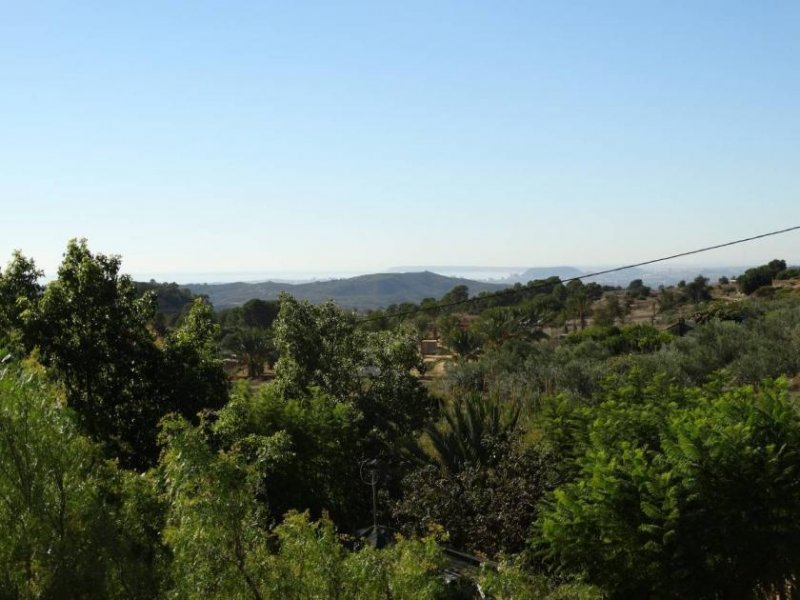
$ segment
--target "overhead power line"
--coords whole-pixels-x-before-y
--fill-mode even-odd
[[[560,280],[562,284],[626,270],[693,255],[786,233],[800,229],[800,225],[749,237],[658,258],[589,273]],[[436,304],[404,311],[359,319],[357,323],[363,323],[390,318],[397,318],[478,302],[497,297],[506,297],[553,285],[545,280],[533,285],[529,285],[519,288],[511,288],[462,300]]]

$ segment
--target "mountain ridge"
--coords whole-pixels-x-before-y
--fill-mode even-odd
[[[439,298],[457,286],[464,285],[468,287],[470,295],[476,295],[482,292],[491,292],[506,288],[508,284],[482,282],[464,278],[443,276],[429,271],[404,273],[379,273],[332,280],[301,283],[285,283],[270,281],[254,283],[241,282],[213,284],[187,284],[181,287],[188,288],[193,294],[206,295],[217,310],[238,306],[253,298],[268,300],[277,299],[281,292],[286,292],[297,298],[317,303],[332,300],[344,308],[375,309],[405,302],[417,303],[428,297]]]

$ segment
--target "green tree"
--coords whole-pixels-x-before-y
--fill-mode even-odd
[[[164,555],[157,537],[160,511],[144,479],[119,471],[114,463],[104,461],[99,448],[79,432],[68,411],[41,373],[23,371],[13,365],[5,364],[0,372],[0,527],[0,598],[89,598],[102,597],[151,598],[156,596],[161,581]]]
[[[539,547],[562,574],[580,575],[604,588],[612,597],[682,597],[709,598],[750,597],[757,592],[782,589],[797,576],[800,502],[800,480],[796,473],[800,435],[800,417],[786,392],[785,382],[755,390],[745,387],[726,392],[719,382],[702,389],[682,390],[657,382],[630,383],[608,390],[605,401],[584,419],[585,434],[579,435],[578,479],[557,489],[539,521]]]
[[[268,301],[260,299],[251,299],[241,306],[241,310],[243,323],[247,327],[266,329],[272,326],[279,313],[280,307],[279,302],[275,301]]]
[[[235,389],[229,403],[219,412],[213,433],[223,448],[234,448],[249,438],[265,439],[280,435],[284,450],[279,459],[260,465],[258,495],[270,523],[277,523],[290,509],[309,510],[312,516],[319,518],[327,511],[341,526],[354,527],[363,525],[363,515],[369,511],[367,487],[359,485],[358,460],[363,456],[361,414],[352,404],[339,402],[317,390],[300,399],[285,399],[275,385],[265,385],[256,390],[242,384]]]
[[[143,452],[152,458],[154,453],[154,430],[157,420],[165,411],[148,386],[156,375],[158,352],[147,324],[154,314],[154,303],[151,295],[138,298],[132,279],[119,273],[121,259],[117,256],[93,255],[84,240],[71,240],[55,280],[48,285],[35,311],[29,315],[26,325],[30,338],[40,349],[42,362],[53,370],[65,386],[69,403],[90,435],[106,444],[110,452],[128,464],[142,464]]]
[[[465,302],[469,297],[469,288],[465,285],[458,285],[442,296],[440,303],[443,304],[456,303]]]
[[[355,409],[360,416],[356,424],[360,441],[356,452],[349,456],[352,465],[363,459],[380,459],[386,467],[385,489],[396,489],[407,467],[402,463],[399,449],[414,440],[435,409],[434,401],[414,373],[421,372],[421,358],[415,338],[402,332],[370,332],[357,327],[352,315],[344,313],[331,303],[316,306],[287,297],[282,297],[280,318],[275,322],[276,344],[280,357],[276,364],[276,384],[281,396],[287,400],[303,401],[318,390],[333,401]]]
[[[240,328],[235,335],[235,343],[234,348],[241,362],[247,367],[248,377],[252,378],[262,376],[265,364],[267,364],[274,351],[272,340],[268,334],[262,329],[255,327]]]
[[[185,420],[175,417],[164,421],[162,435],[165,451],[160,462],[168,509],[164,538],[173,555],[172,578],[175,583],[174,595],[183,598],[218,597],[247,597],[258,599],[267,597],[263,593],[268,536],[259,516],[261,507],[256,498],[260,464],[280,459],[284,443],[280,435],[270,438],[251,437],[229,451],[215,452],[207,443],[201,428],[193,428]]]
[[[786,269],[786,261],[775,259],[767,264],[747,270],[737,278],[737,283],[741,291],[747,295],[751,294],[761,287],[769,286],[779,273]]]
[[[287,295],[282,295],[279,318],[275,324],[275,342],[279,357],[275,369],[278,382],[290,398],[304,395],[313,386],[317,386],[339,399],[348,399],[360,388],[360,370],[364,365],[363,337],[357,334],[353,317],[342,312],[331,302],[316,306],[306,302],[298,301]]]
[[[444,340],[446,346],[460,359],[470,360],[476,358],[480,351],[483,341],[480,335],[469,329],[455,328]]]
[[[568,283],[567,287],[569,294],[568,294],[566,306],[569,317],[578,319],[582,330],[588,325],[586,319],[590,311],[592,301],[584,285],[579,280]]]
[[[594,309],[594,323],[603,326],[613,326],[619,320],[621,321],[628,313],[628,306],[623,302],[621,302],[617,294],[610,294],[605,297],[605,302],[598,307]]]
[[[123,465],[143,469],[154,464],[157,457],[156,430],[159,419],[172,410],[191,418],[202,408],[219,408],[226,399],[227,383],[216,353],[214,339],[219,331],[213,322],[210,305],[202,299],[196,299],[180,327],[171,333],[160,348],[148,324],[156,313],[152,294],[139,297],[130,277],[120,274],[120,257],[91,253],[85,240],[69,242],[57,279],[48,285],[35,309],[26,312],[25,329],[29,345],[39,347],[41,360],[64,386],[70,407],[76,411],[81,424],[91,437],[103,443],[108,453],[120,459]]]
[[[287,454],[286,435],[280,432],[270,436],[250,435],[228,449],[214,451],[201,427],[194,428],[180,418],[165,421],[164,438],[166,449],[162,461],[163,482],[169,507],[165,539],[173,554],[171,595],[178,598],[228,597],[262,599],[285,599],[326,598],[343,600],[355,597],[373,599],[394,599],[439,598],[443,589],[440,573],[445,564],[443,554],[433,540],[402,540],[384,551],[368,548],[349,553],[341,543],[330,520],[310,522],[307,514],[292,512],[270,533],[262,517],[263,504],[258,501],[259,488],[264,485],[260,472],[271,463],[283,461]]]
[[[642,279],[635,279],[630,282],[627,288],[626,293],[627,296],[635,299],[643,299],[649,297],[652,288],[644,285]]]
[[[487,345],[499,345],[516,335],[519,328],[517,326],[517,320],[511,310],[506,308],[492,308],[483,312],[476,328]]]
[[[280,315],[275,324],[275,342],[279,357],[275,368],[277,382],[286,398],[303,398],[315,386],[338,402],[350,402],[362,413],[364,436],[375,443],[374,452],[385,452],[399,441],[418,432],[433,410],[433,404],[426,390],[411,371],[419,369],[422,360],[414,337],[403,333],[369,332],[358,329],[352,315],[346,314],[331,303],[316,306],[283,295]]]
[[[216,340],[219,335],[219,326],[214,322],[211,305],[204,298],[196,298],[192,303],[181,325],[168,335],[161,351],[157,356],[157,371],[150,382],[151,392],[159,401],[159,418],[168,412],[176,412],[191,420],[201,411],[219,409],[226,403],[228,395],[228,381],[218,354]]]
[[[425,427],[425,435],[433,450],[429,455],[445,472],[455,473],[468,464],[478,465],[490,463],[495,455],[498,445],[503,446],[509,443],[517,426],[520,410],[519,406],[506,406],[498,400],[485,396],[473,395],[443,406],[441,412],[443,423],[441,427],[431,424]]]
[[[443,423],[427,426],[418,447],[410,448],[420,466],[403,479],[403,498],[394,506],[394,517],[418,535],[438,524],[448,532],[450,543],[459,548],[494,557],[499,551],[518,552],[524,549],[529,526],[535,518],[537,503],[548,486],[546,481],[550,472],[547,459],[533,450],[520,448],[516,441],[519,406],[475,395],[443,407]]]
[[[684,292],[689,301],[695,303],[706,301],[711,299],[711,291],[708,285],[708,278],[701,275],[698,275],[694,280],[685,286]]]
[[[23,314],[34,307],[42,292],[42,287],[39,283],[39,279],[43,276],[43,272],[36,268],[34,261],[25,257],[18,250],[13,252],[11,261],[7,265],[5,272],[0,272],[0,336],[14,332],[15,341],[19,342],[23,334]]]

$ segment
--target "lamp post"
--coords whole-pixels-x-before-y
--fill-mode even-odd
[[[362,461],[360,465],[360,477],[365,484],[371,486],[372,492],[372,504],[373,526],[373,532],[377,539],[378,532],[377,513],[377,486],[381,469],[381,463],[376,459]],[[368,474],[368,478],[364,477]]]

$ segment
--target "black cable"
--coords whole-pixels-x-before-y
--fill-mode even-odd
[[[778,235],[800,229],[800,225],[737,240],[645,261],[559,280],[563,284],[572,281],[580,280],[630,269],[706,252],[755,240]],[[537,285],[529,285],[519,288],[511,288],[492,293],[457,301],[418,308],[406,311],[359,319],[358,324],[390,318],[404,317],[423,312],[428,312],[498,297],[511,295],[553,285],[545,280]]]

